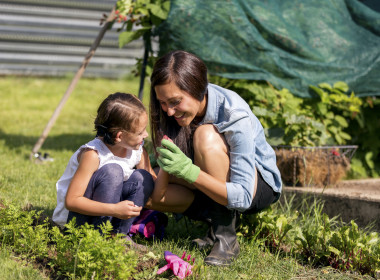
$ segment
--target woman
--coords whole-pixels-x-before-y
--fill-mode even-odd
[[[205,263],[211,265],[229,265],[239,254],[239,246],[236,236],[236,224],[237,212],[255,213],[267,207],[279,199],[282,187],[280,174],[276,164],[275,152],[266,141],[263,128],[258,119],[253,114],[247,103],[235,92],[207,83],[207,69],[203,61],[194,55],[184,51],[174,51],[163,56],[155,64],[151,78],[150,118],[153,144],[158,150],[158,162],[161,169],[153,198],[153,208],[163,211],[181,213],[193,219],[209,222],[210,227],[206,238],[193,240],[199,247],[212,246],[211,252],[205,259]],[[166,134],[173,142],[163,139]],[[169,184],[165,184],[165,180],[169,180]]]

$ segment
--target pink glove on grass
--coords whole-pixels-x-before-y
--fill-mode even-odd
[[[184,252],[182,258],[180,258],[176,255],[172,253],[169,251],[165,251],[164,256],[168,264],[164,266],[157,271],[157,275],[162,273],[168,269],[170,269],[173,271],[174,275],[178,276],[180,279],[184,279],[187,276],[192,274],[192,266],[190,263],[186,262],[189,261],[191,257],[189,254],[186,261],[184,259],[186,256],[186,252]],[[195,260],[193,257],[192,261],[193,265]]]

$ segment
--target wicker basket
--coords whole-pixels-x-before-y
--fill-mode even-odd
[[[358,146],[332,146],[310,147],[278,146],[274,146],[277,159],[277,165],[281,173],[282,179],[284,184],[290,186],[301,186],[308,187],[313,186],[322,187],[336,184],[338,182],[343,178],[350,167],[350,161]]]

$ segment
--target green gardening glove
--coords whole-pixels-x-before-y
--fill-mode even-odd
[[[163,139],[161,142],[162,147],[157,147],[156,149],[159,154],[157,161],[158,165],[165,171],[179,178],[181,178],[191,183],[195,182],[200,172],[200,168],[192,163],[192,160],[185,155],[175,144],[168,140]]]

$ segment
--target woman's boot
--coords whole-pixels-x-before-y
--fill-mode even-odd
[[[197,238],[193,240],[192,241],[192,245],[200,250],[204,250],[208,249],[213,246],[215,241],[215,237],[212,226],[209,222],[205,222],[207,223],[209,228],[206,234],[203,238]]]
[[[205,259],[205,263],[209,265],[221,266],[225,266],[230,265],[235,258],[237,258],[240,252],[240,249],[236,234],[236,222],[238,214],[236,210],[229,210],[224,206],[214,202],[211,207],[210,211],[210,215],[212,224],[212,228],[215,238],[213,247],[209,255]]]

